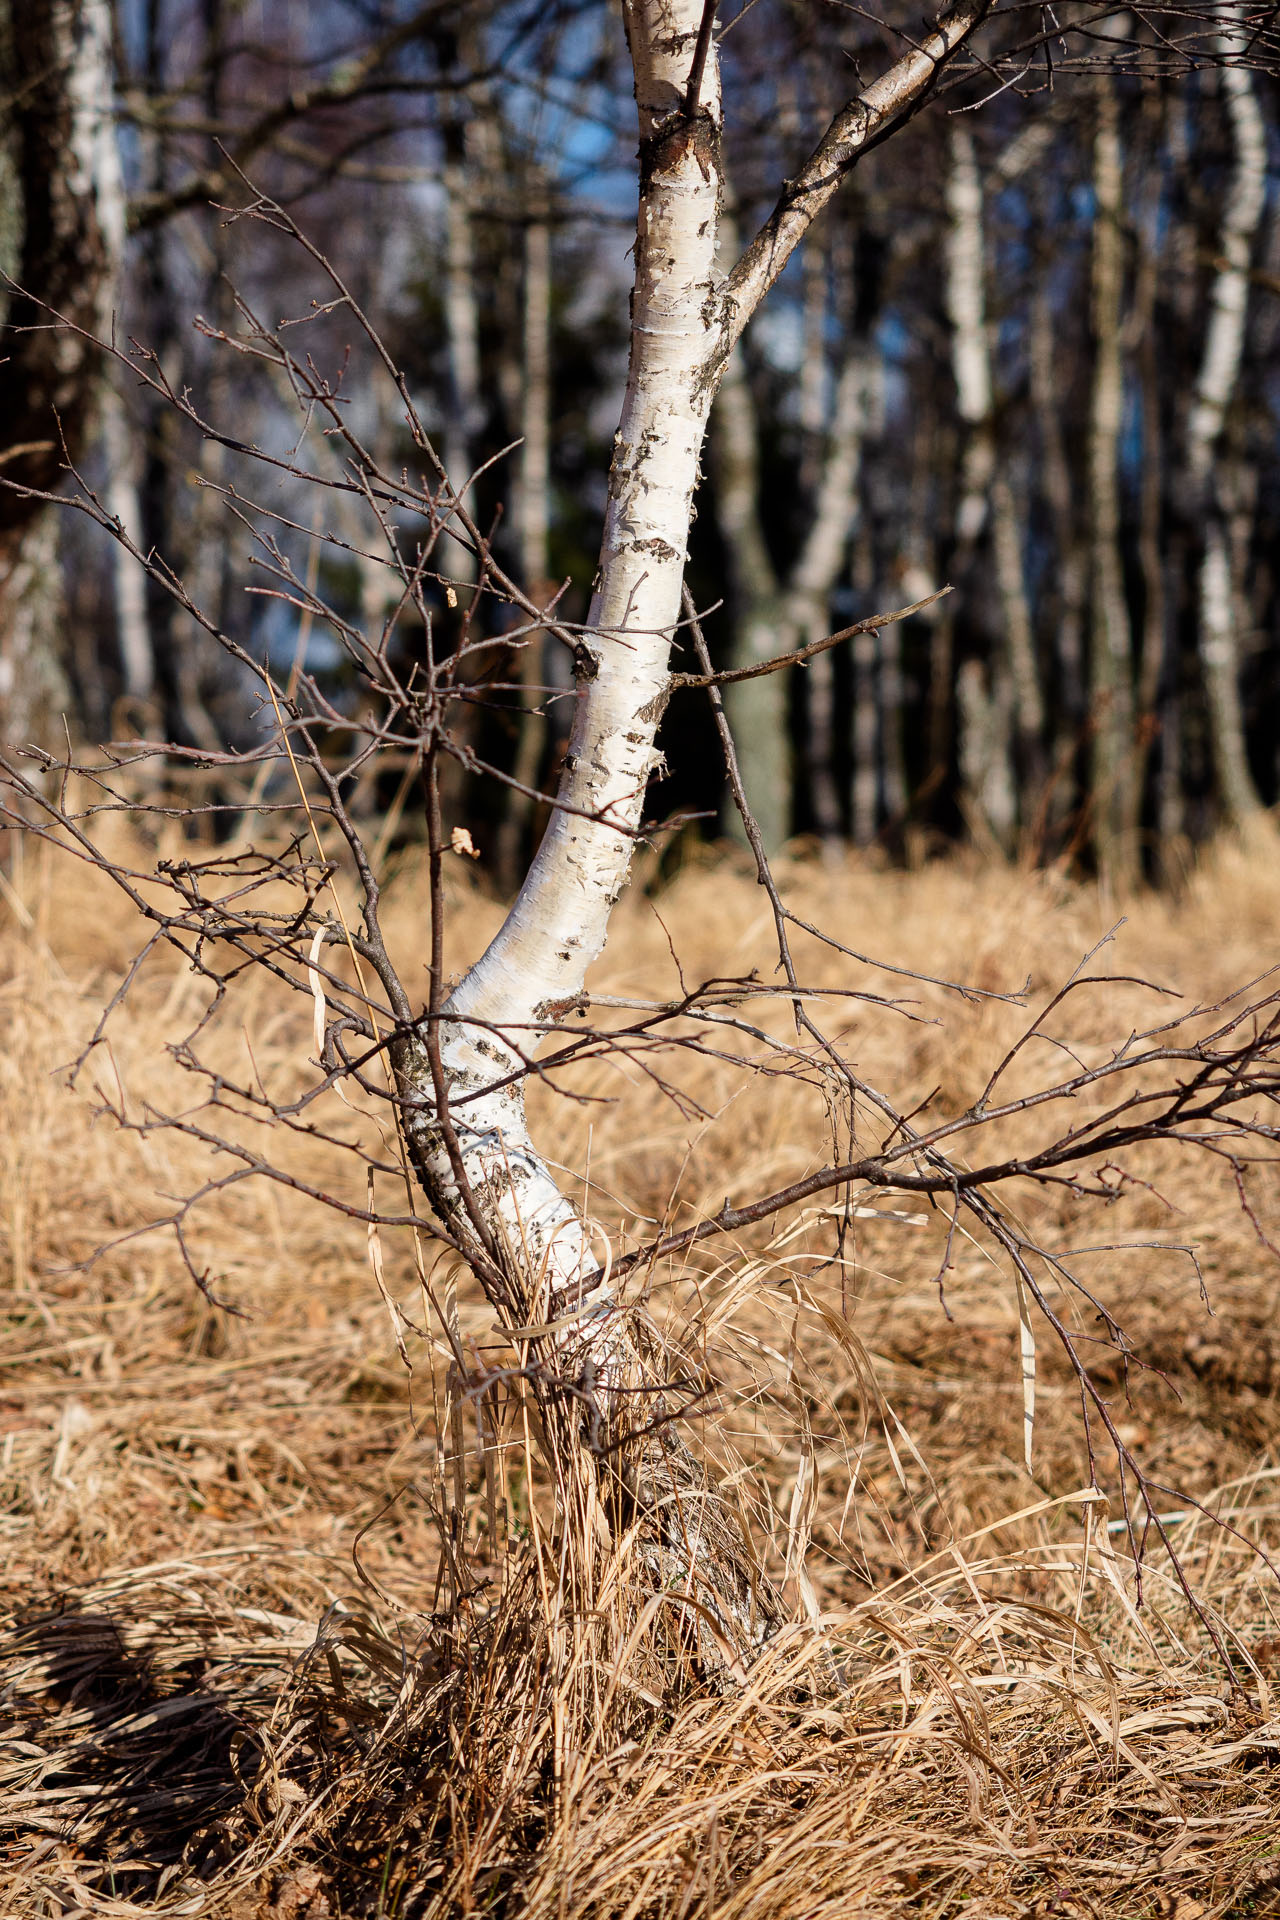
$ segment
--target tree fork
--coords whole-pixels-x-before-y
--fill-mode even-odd
[[[676,1600],[681,1643],[695,1647],[705,1673],[735,1668],[779,1619],[778,1601],[758,1577],[736,1516],[677,1427],[684,1391],[673,1381],[658,1342],[627,1312],[608,1263],[598,1264],[594,1230],[562,1192],[528,1133],[522,1083],[527,1066],[513,1038],[576,1003],[627,878],[671,681],[670,654],[680,612],[688,533],[709,409],[731,346],[807,228],[866,145],[915,104],[989,7],[973,0],[941,16],[937,28],[841,113],[727,282],[715,265],[722,187],[720,69],[711,27],[715,0],[630,0],[623,6],[639,119],[640,178],[628,381],[613,453],[597,583],[580,652],[577,707],[555,811],[513,906],[490,946],[441,1007],[433,996],[429,1027],[402,1032],[390,1050],[409,1158],[431,1202],[472,1254],[480,1280],[513,1341],[525,1347],[563,1513],[584,1479],[597,1489],[615,1535],[629,1535],[650,1581]]]

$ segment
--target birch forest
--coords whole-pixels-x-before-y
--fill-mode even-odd
[[[948,76],[944,100],[874,152],[810,229],[726,369],[713,410],[687,570],[716,668],[737,670],[907,606],[919,609],[725,693],[763,843],[854,844],[910,863],[957,842],[1133,881],[1176,879],[1196,843],[1258,821],[1280,796],[1278,599],[1276,98],[1268,20],[1226,7],[1204,15],[1083,14],[1060,33],[1012,13],[986,69]],[[279,238],[230,217],[255,191],[279,197],[374,319],[501,562],[566,622],[585,619],[625,362],[633,187],[626,54],[610,7],[326,5],[69,1],[13,14],[7,46],[11,177],[35,197],[10,241],[11,326],[35,297],[86,331],[138,344],[228,441],[211,440],[82,343],[46,378],[47,332],[26,332],[0,371],[0,430],[8,479],[48,486],[71,459],[143,551],[155,551],[248,654],[312,667],[341,706],[360,697],[322,624],[255,593],[250,551],[234,534],[234,442],[267,443],[290,429],[270,376],[218,347],[239,308],[286,307],[296,264]],[[214,752],[244,743],[245,692],[208,636],[96,529],[67,525],[11,491],[3,505],[5,734],[33,740],[137,731]],[[722,256],[755,229],[857,77],[892,41],[892,28],[836,6],[757,6],[721,30],[726,132]],[[476,661],[464,729],[469,750],[516,785],[461,772],[451,802],[500,890],[513,888],[545,823],[570,728],[564,648],[550,640]],[[688,690],[671,701],[649,808],[670,846],[735,830],[706,699]],[[387,588],[344,534],[342,497],[314,587],[342,618],[381,619]],[[388,462],[405,456],[404,424],[352,364],[343,403]],[[41,206],[22,159],[65,140],[67,216]],[[21,93],[63,33],[66,89]],[[460,592],[476,566],[459,545],[450,562]]]

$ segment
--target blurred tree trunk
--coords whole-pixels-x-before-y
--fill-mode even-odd
[[[1094,841],[1100,874],[1112,885],[1123,888],[1135,881],[1138,871],[1136,771],[1133,719],[1132,646],[1120,551],[1119,449],[1124,399],[1121,318],[1124,275],[1123,203],[1124,173],[1116,89],[1112,77],[1103,74],[1096,83],[1093,179],[1095,205],[1092,266],[1093,374],[1089,427],[1090,556],[1091,560],[1090,644],[1091,804]]]
[[[116,264],[97,204],[104,166],[116,165],[108,0],[0,0],[0,264],[10,284],[0,291],[4,336],[0,367],[0,478],[23,488],[56,489],[68,459],[77,460],[90,428],[100,370],[99,355],[84,335],[96,338],[108,316]],[[41,503],[0,487],[0,732],[11,742],[61,737],[61,718],[71,704],[59,647],[60,597],[55,528]],[[50,308],[84,333],[48,325]]]
[[[771,560],[760,517],[760,473],[755,411],[740,353],[735,350],[724,373],[713,416],[712,449],[717,517],[727,559],[732,642],[726,665],[747,667],[787,649],[779,634],[782,618],[780,585]],[[792,771],[787,712],[787,677],[772,674],[725,689],[725,704],[737,746],[746,795],[767,851],[773,852],[784,843],[791,829]],[[735,814],[728,824],[736,837],[744,838]]]
[[[1231,481],[1222,450],[1227,413],[1238,383],[1244,344],[1252,250],[1266,202],[1267,136],[1251,73],[1242,65],[1224,65],[1217,73],[1231,128],[1235,156],[1218,239],[1219,258],[1203,352],[1188,427],[1188,465],[1195,498],[1205,518],[1205,541],[1199,581],[1200,652],[1219,800],[1224,818],[1235,827],[1257,820],[1263,808],[1249,767],[1240,683],[1241,665],[1240,630],[1230,537]],[[1229,56],[1235,49],[1234,35],[1220,35],[1219,50]]]
[[[113,597],[123,693],[127,699],[145,708],[154,693],[155,669],[146,602],[145,575],[123,547],[115,547],[112,557]],[[111,377],[117,369],[111,368],[101,401],[104,450],[108,468],[104,503],[138,547],[144,542],[139,490],[138,433],[130,419],[121,396]]]
[[[1130,327],[1134,343],[1141,416],[1141,467],[1137,556],[1142,583],[1143,610],[1138,668],[1135,737],[1135,784],[1139,806],[1144,798],[1153,748],[1158,747],[1161,767],[1166,751],[1176,762],[1180,745],[1176,738],[1162,739],[1161,692],[1172,668],[1163,540],[1165,485],[1165,449],[1160,410],[1159,349],[1156,334],[1156,308],[1161,268],[1161,217],[1164,183],[1159,162],[1164,113],[1158,92],[1148,87],[1142,100],[1148,159],[1144,168],[1145,189],[1137,223],[1139,244]],[[1164,870],[1164,846],[1156,844],[1156,870]],[[1162,839],[1157,809],[1157,842]]]
[[[674,1606],[707,1665],[720,1669],[752,1651],[777,1616],[730,1504],[684,1439],[671,1363],[622,1300],[609,1262],[599,1266],[591,1225],[561,1188],[529,1135],[523,1091],[528,1032],[559,1020],[577,1003],[628,874],[671,683],[671,653],[680,617],[693,500],[713,395],[739,332],[868,140],[907,111],[985,12],[985,0],[954,9],[887,73],[849,102],[726,281],[716,273],[722,179],[719,57],[704,0],[630,0],[625,15],[639,113],[640,183],[627,385],[611,465],[598,579],[579,651],[579,697],[556,807],[515,902],[485,953],[443,1004],[438,965],[427,1018],[391,1041],[408,1150],[431,1203],[455,1231],[512,1338],[525,1345],[562,1511],[589,1538],[597,1515],[634,1540],[648,1583]],[[433,806],[433,867],[439,867],[440,821]]]
[[[124,370],[117,361],[106,362],[99,405],[107,475],[104,492],[107,507],[138,546],[145,545],[139,485],[141,436],[130,420],[120,393]],[[112,543],[112,585],[122,689],[126,698],[145,710],[154,692],[155,668],[147,610],[145,575],[121,545]],[[126,239],[127,209],[117,133],[113,118],[101,129],[97,178],[97,211],[113,273],[110,294],[118,299]]]
[[[528,595],[541,604],[555,591],[550,580],[551,434],[552,374],[551,307],[552,295],[551,234],[547,209],[541,193],[536,194],[525,225],[520,413],[521,443],[514,507],[522,582]],[[510,790],[498,841],[498,869],[503,885],[514,888],[523,870],[534,812],[534,797],[543,753],[545,726],[540,710],[544,702],[546,638],[539,630],[524,634],[518,655],[519,709],[516,751],[512,771],[517,785]]]
[[[475,139],[469,136],[470,122],[453,115],[445,127],[446,155],[443,180],[445,199],[444,315],[449,374],[449,397],[443,435],[444,462],[452,487],[462,494],[473,471],[482,416],[480,361],[480,332],[472,206],[476,168]],[[470,584],[476,577],[476,556],[460,541],[447,536],[441,547],[441,571],[459,583]]]
[[[956,119],[950,129],[947,186],[947,308],[952,330],[952,362],[958,415],[965,433],[953,566],[958,577],[971,570],[976,548],[989,529],[1001,620],[1001,645],[992,648],[986,662],[966,661],[956,682],[963,807],[980,836],[987,832],[1004,852],[1012,852],[1017,829],[1019,782],[1038,780],[1044,718],[1016,503],[1007,479],[998,471],[994,391],[986,297],[984,194],[972,135],[967,124]],[[954,621],[954,610],[944,602],[941,618]]]
[[[829,441],[804,543],[784,589],[788,620],[782,650],[801,648],[823,637],[830,629],[830,599],[844,563],[858,508],[858,490],[870,374],[866,348],[856,340],[849,342],[836,384]],[[818,835],[829,847],[839,840],[843,830],[835,770],[835,704],[834,649],[817,654],[808,667],[812,765],[811,798]],[[874,684],[867,695],[873,729],[877,718]]]
[[[1061,774],[1045,814],[1048,825],[1065,828],[1075,797],[1074,782],[1066,776],[1077,755],[1085,727],[1084,622],[1087,599],[1087,571],[1078,508],[1079,494],[1065,450],[1060,404],[1062,362],[1055,343],[1053,301],[1046,261],[1033,288],[1029,328],[1029,372],[1040,459],[1039,479],[1051,523],[1054,562],[1050,603],[1056,685],[1050,746],[1055,775]]]
[[[226,447],[212,436],[203,435],[193,471],[183,475],[187,486],[185,539],[187,580],[193,601],[225,632],[229,623],[231,577],[226,535],[227,521],[221,490],[228,467]],[[215,753],[225,744],[209,705],[223,663],[219,650],[208,645],[204,630],[174,603],[168,606],[166,620],[172,689],[182,740]],[[227,25],[226,0],[200,0],[204,38],[204,109],[211,125],[217,125],[223,113]],[[207,312],[215,328],[228,329],[234,315],[234,301],[227,278],[228,238],[225,221],[215,220],[210,233],[206,288]],[[230,418],[233,379],[231,355],[213,349],[204,363],[207,416],[216,421]],[[207,146],[211,166],[221,160],[215,140]]]
[[[780,579],[770,556],[762,522],[757,416],[744,369],[736,353],[725,370],[713,418],[712,442],[719,525],[728,560],[734,640],[730,666],[746,666],[799,648],[827,633],[830,598],[845,559],[855,517],[869,374],[865,346],[850,338],[824,422],[825,444],[814,450],[815,485],[805,536],[791,569]],[[777,850],[789,832],[792,784],[785,675],[775,674],[727,687],[724,701],[738,747],[746,793],[767,851]],[[843,830],[834,771],[835,718],[833,660],[825,651],[808,665],[808,756],[815,821],[823,842],[835,842]],[[806,373],[815,423],[827,410],[811,370]]]

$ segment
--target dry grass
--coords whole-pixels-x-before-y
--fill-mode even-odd
[[[1105,1212],[1039,1190],[1024,1197],[1028,1225],[1077,1258],[1158,1370],[1112,1383],[1126,1439],[1153,1476],[1232,1516],[1233,1535],[1191,1512],[1171,1528],[1198,1596],[1231,1653],[1228,1672],[1154,1551],[1139,1612],[1132,1559],[1089,1479],[1069,1372],[1041,1341],[1033,1481],[1023,1465],[1017,1314],[1008,1278],[965,1242],[938,1305],[941,1224],[863,1219],[844,1267],[830,1266],[828,1223],[797,1214],[646,1281],[646,1309],[700,1353],[722,1393],[714,1455],[742,1486],[759,1544],[794,1600],[796,1620],[738,1692],[709,1699],[655,1663],[642,1604],[603,1548],[588,1573],[570,1564],[510,1398],[498,1449],[481,1446],[472,1402],[451,1403],[439,1345],[403,1326],[411,1377],[371,1277],[365,1228],[286,1189],[252,1181],[223,1192],[192,1221],[192,1249],[244,1318],[215,1313],[193,1288],[166,1233],[121,1240],[219,1170],[196,1142],[171,1132],[125,1133],[94,1113],[93,1079],[136,1116],[199,1098],[163,1043],[192,1023],[204,989],[162,955],[150,962],[73,1092],[52,1069],[76,1056],[140,940],[106,882],[43,858],[13,869],[0,938],[0,1279],[6,1316],[0,1394],[9,1715],[0,1770],[3,1913],[222,1914],[293,1920],[486,1912],[590,1920],[918,1914],[1280,1914],[1280,1639],[1274,1582],[1250,1543],[1280,1541],[1280,1322],[1275,1259],[1241,1210],[1228,1170],[1163,1149]],[[574,1069],[571,1102],[537,1089],[538,1124],[566,1167],[589,1168],[591,1208],[616,1240],[802,1174],[825,1157],[824,1111],[800,1085],[690,1054],[677,1061],[684,1113],[632,1064],[600,1060]],[[798,908],[861,950],[985,987],[1051,989],[1117,916],[1092,892],[1049,877],[952,865],[906,875],[796,863],[783,876]],[[1210,1001],[1273,964],[1280,872],[1222,853],[1177,901],[1139,900],[1104,963]],[[688,980],[772,965],[761,893],[731,867],[697,861],[659,895],[626,900],[595,989],[623,996],[672,992],[675,947]],[[845,1036],[862,1072],[898,1100],[961,1110],[1020,1023],[1017,1010],[910,987],[920,1021],[849,1002]],[[310,1009],[247,977],[221,1017],[213,1051],[282,1095],[309,1077]],[[1076,1002],[1057,1031],[1086,1055],[1148,1016],[1142,990],[1116,983]],[[364,1176],[340,1149],[296,1135],[274,1149],[297,1175],[359,1204]],[[490,1311],[463,1278],[456,1313],[477,1368],[502,1362]],[[903,982],[814,950],[801,955],[808,979],[901,994]],[[411,1240],[383,1232],[386,1286],[409,1318],[420,1315]],[[498,909],[456,879],[457,963],[484,940]],[[402,960],[421,939],[410,871],[390,891],[388,940]],[[1252,1192],[1259,1227],[1276,1238],[1280,1194]],[[1214,1313],[1202,1306],[1185,1242],[1196,1242]],[[357,1142],[364,1122],[334,1105],[332,1131]]]

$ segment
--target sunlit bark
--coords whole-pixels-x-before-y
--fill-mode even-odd
[[[1239,826],[1257,818],[1262,806],[1248,762],[1240,684],[1240,638],[1227,523],[1228,507],[1221,447],[1228,410],[1238,383],[1244,344],[1252,250],[1266,202],[1267,136],[1251,74],[1245,66],[1224,66],[1218,75],[1232,131],[1234,162],[1218,238],[1220,264],[1213,287],[1208,328],[1188,426],[1188,460],[1192,482],[1207,519],[1199,581],[1200,651],[1220,803],[1227,821]],[[1228,55],[1235,50],[1235,35],[1220,36],[1220,50]]]
[[[972,134],[959,120],[951,127],[947,196],[947,305],[952,331],[952,363],[959,415],[965,435],[956,523],[956,572],[962,574],[983,533],[989,530],[1001,616],[1002,641],[984,665],[966,661],[958,683],[959,756],[966,811],[1007,852],[1012,850],[1017,827],[1018,774],[1027,782],[1037,773],[1044,718],[1030,609],[1023,569],[1022,541],[1013,489],[997,465],[994,386],[986,298],[984,195]],[[953,618],[951,608],[944,608],[941,618]]]
[[[1092,292],[1094,359],[1089,428],[1090,547],[1091,567],[1090,657],[1091,793],[1094,837],[1100,871],[1112,884],[1127,885],[1137,874],[1136,815],[1132,792],[1136,772],[1133,721],[1132,647],[1120,552],[1119,448],[1124,400],[1121,318],[1124,267],[1123,210],[1124,170],[1119,125],[1119,105],[1113,80],[1106,76],[1098,81],[1093,161],[1094,209]]]
[[[563,1500],[585,1479],[598,1479],[614,1528],[631,1526],[654,1585],[699,1600],[698,1646],[709,1659],[708,1621],[722,1658],[747,1651],[767,1628],[774,1609],[755,1584],[735,1520],[673,1423],[645,1432],[670,1404],[669,1373],[621,1302],[588,1223],[563,1193],[528,1133],[519,1054],[575,1003],[590,964],[602,950],[613,905],[625,883],[670,685],[670,655],[679,615],[693,497],[711,400],[735,337],[833,186],[813,182],[815,169],[840,177],[868,139],[926,87],[956,28],[940,27],[839,117],[725,286],[715,266],[721,182],[719,60],[701,0],[633,0],[624,8],[640,122],[640,186],[628,379],[611,469],[598,581],[580,651],[578,704],[556,810],[516,901],[489,949],[450,995],[437,1023],[402,1035],[392,1044],[410,1156],[434,1205],[456,1230],[506,1324],[547,1368],[534,1384]]]

